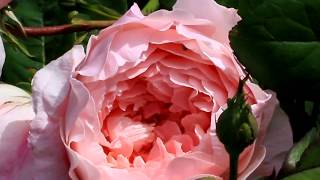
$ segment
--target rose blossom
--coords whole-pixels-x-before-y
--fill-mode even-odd
[[[24,91],[14,86],[0,83],[0,152],[1,156],[0,161],[0,179],[25,179],[24,176],[30,172],[31,168],[32,159],[31,150],[28,146],[27,140],[30,127],[30,123],[34,116],[34,115],[31,103],[31,96]],[[1,70],[4,62],[5,54],[1,38],[0,36],[0,76],[1,74]]]
[[[215,121],[226,106],[227,98],[231,98],[236,91],[239,79],[244,75],[240,66],[236,61],[229,45],[228,32],[240,19],[235,10],[223,7],[210,0],[178,0],[172,11],[160,10],[144,17],[136,4],[129,11],[113,25],[101,31],[98,36],[92,36],[85,55],[82,46],[76,46],[57,60],[52,62],[36,74],[33,81],[33,100],[36,116],[31,125],[29,140],[34,160],[25,162],[35,163],[31,166],[22,166],[21,172],[29,171],[29,179],[115,179],[146,180],[151,179],[168,180],[193,179],[197,177],[212,176],[218,179],[226,177],[228,173],[228,155],[216,136]],[[271,119],[277,105],[277,101],[274,94],[265,92],[252,83],[247,81],[245,91],[259,126],[259,135],[254,144],[245,149],[239,160],[239,179],[245,179],[253,172],[258,175],[269,175],[274,167],[278,170],[283,158],[283,154],[292,144],[290,127],[284,113],[277,109],[273,119]],[[30,153],[22,158],[32,159]],[[30,146],[24,146],[28,152]]]
[[[34,115],[31,103],[31,96],[27,93],[20,89],[14,86],[6,84],[0,84],[0,152],[1,156],[0,161],[0,179],[25,179],[24,176],[30,172],[32,163],[31,149],[29,149],[27,140],[30,128],[30,123],[34,116]]]

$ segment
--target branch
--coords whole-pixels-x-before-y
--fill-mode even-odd
[[[23,27],[22,31],[16,28],[13,28],[9,26],[7,28],[11,33],[20,36],[32,37],[45,36],[49,36],[53,35],[70,33],[75,32],[87,31],[95,29],[102,29],[107,27],[113,24],[115,22],[113,21],[97,21],[99,20],[93,21],[84,21],[80,20],[82,21],[78,21],[74,24],[67,24],[54,26],[36,27]]]

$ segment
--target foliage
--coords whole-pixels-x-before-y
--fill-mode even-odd
[[[319,143],[314,143],[314,138],[317,131],[313,128],[303,139],[301,137],[319,122],[320,108],[319,104],[320,100],[320,63],[319,59],[320,55],[320,1],[314,0],[219,0],[218,2],[227,6],[237,8],[242,20],[232,31],[230,34],[231,45],[239,61],[245,66],[247,71],[256,79],[262,87],[276,91],[282,107],[290,117],[291,125],[293,129],[295,141],[301,140],[291,151],[284,171],[299,172],[298,174],[288,177],[288,179],[299,179],[319,175],[319,158],[315,155],[319,153]]]

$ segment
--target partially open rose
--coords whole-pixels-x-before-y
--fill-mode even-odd
[[[38,72],[33,81],[33,95],[36,117],[31,126],[30,142],[35,160],[33,176],[39,179],[91,179],[172,180],[193,179],[204,176],[212,176],[218,179],[226,177],[229,167],[228,155],[216,136],[215,121],[226,106],[227,99],[233,96],[236,91],[239,79],[244,75],[240,66],[236,61],[229,45],[228,34],[230,30],[240,19],[235,10],[223,7],[210,0],[178,0],[172,11],[161,10],[144,17],[136,4],[112,26],[101,31],[98,36],[93,36],[90,40],[86,54],[81,46],[76,46],[60,58]],[[287,150],[291,143],[291,134],[287,119],[274,123],[281,123],[278,129],[284,128],[283,135],[277,138],[278,141],[284,141],[278,149],[264,137],[270,137],[277,129],[268,127],[277,103],[274,95],[263,91],[249,81],[244,88],[259,126],[259,135],[257,140],[241,154],[239,165],[239,179],[246,179],[265,159],[268,166],[260,166],[260,172],[267,174],[272,172],[274,166],[279,166],[280,161],[273,161],[273,157]],[[271,144],[266,154],[266,142]]]

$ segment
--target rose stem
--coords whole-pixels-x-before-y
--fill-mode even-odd
[[[47,36],[60,34],[64,34],[74,32],[86,31],[96,29],[101,29],[109,26],[113,24],[115,22],[111,20],[109,21],[100,21],[96,20],[94,21],[80,21],[75,24],[67,24],[54,26],[36,27],[23,27],[23,29],[24,33],[17,29],[13,28],[7,27],[10,32],[17,35],[22,36],[30,36],[34,37],[41,36]]]
[[[239,154],[237,153],[229,153],[230,159],[230,169],[229,180],[237,180],[238,168],[238,162]]]

